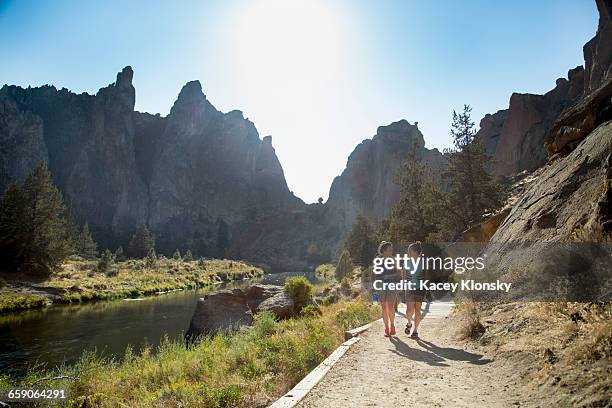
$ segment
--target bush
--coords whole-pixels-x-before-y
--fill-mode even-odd
[[[176,249],[173,255],[173,259],[176,261],[181,261],[182,259],[181,254],[179,250],[180,249]]]
[[[112,253],[107,248],[102,254],[100,260],[99,260],[97,265],[97,269],[101,272],[107,273],[110,269],[113,263],[114,263],[114,259]]]
[[[151,248],[148,253],[146,257],[146,266],[149,268],[153,268],[156,266],[157,262],[157,257],[154,249],[152,248]]]
[[[193,261],[193,256],[191,251],[189,250],[187,250],[183,259],[185,262],[189,262]]]
[[[206,265],[205,261],[203,257],[200,257],[198,260],[198,267],[202,269],[206,270]]]
[[[344,277],[349,275],[353,269],[353,265],[348,251],[344,250],[341,255],[335,270],[335,275],[337,282],[341,282]]]
[[[308,304],[310,305],[306,305],[301,311],[300,314],[305,317],[317,317],[322,314],[320,310],[314,305],[312,304]]]
[[[313,296],[313,286],[306,278],[302,277],[293,277],[287,279],[285,283],[285,290],[289,295],[294,302],[296,309],[300,310],[308,304],[312,302]]]
[[[344,309],[340,311],[336,317],[337,322],[342,326],[344,330],[348,330],[359,327],[368,323],[377,318],[379,311],[378,307],[361,300],[351,303]]]
[[[470,339],[475,340],[481,337],[484,333],[485,329],[480,320],[480,315],[477,304],[473,303],[466,303],[462,306],[464,318],[462,324],[459,330],[459,335],[461,339]]]
[[[351,286],[351,282],[349,277],[348,276],[344,276],[342,279],[341,284],[341,289],[342,289],[346,291],[350,290]]]

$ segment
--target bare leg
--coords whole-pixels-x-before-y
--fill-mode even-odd
[[[388,320],[387,307],[388,302],[384,301],[382,303],[381,301],[382,315],[383,321],[386,329],[388,330],[389,328]]]
[[[410,324],[411,324],[412,317],[414,312],[414,303],[410,301],[408,301],[407,304],[407,308],[406,317],[409,325]]]
[[[395,302],[389,302],[388,317],[390,325],[390,326],[394,326],[395,318],[395,313],[397,305],[397,303]]]
[[[415,326],[414,331],[417,332],[418,327],[421,321],[421,308],[422,302],[416,302],[414,303],[415,317]]]

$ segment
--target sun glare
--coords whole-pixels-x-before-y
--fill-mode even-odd
[[[340,75],[347,47],[344,36],[343,18],[332,3],[321,0],[258,0],[248,2],[245,7],[237,8],[233,18],[226,22],[230,40],[226,49],[231,53],[235,74],[248,82],[250,86],[260,86],[268,92],[297,92],[301,94],[314,92],[313,87],[323,86]]]

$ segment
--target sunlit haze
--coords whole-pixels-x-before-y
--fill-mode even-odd
[[[271,135],[291,190],[308,203],[327,196],[331,181],[342,172],[349,154],[360,141],[374,135],[378,126],[402,119],[418,123],[429,148],[450,146],[448,131],[452,110],[471,103],[476,124],[484,114],[506,108],[512,92],[543,93],[553,88],[557,77],[565,77],[567,70],[583,63],[582,46],[594,34],[598,19],[593,1],[564,0],[494,2],[481,0],[463,2],[332,0],[232,0],[180,2],[5,1],[0,0],[0,54],[0,83],[37,86],[49,83],[75,91],[92,93],[114,81],[116,73],[127,65],[133,66],[137,110],[166,115],[186,81],[199,79],[210,102],[224,112],[239,108],[256,125],[261,137]]]

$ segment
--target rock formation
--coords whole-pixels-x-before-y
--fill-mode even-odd
[[[392,206],[399,198],[399,187],[396,181],[396,175],[401,165],[411,151],[415,148],[415,158],[435,169],[440,170],[446,165],[446,161],[441,153],[436,149],[430,150],[425,148],[425,142],[422,134],[416,124],[412,125],[404,119],[386,126],[380,126],[372,139],[366,139],[357,146],[348,158],[347,165],[341,175],[335,178],[331,186],[327,203],[331,223],[344,232],[350,228],[355,218],[361,213],[377,222],[383,219],[389,212]]]
[[[287,294],[282,286],[266,285],[254,285],[249,288],[217,291],[198,300],[189,328],[185,338],[192,339],[199,336],[214,334],[222,330],[234,330],[251,324],[255,313],[266,311],[273,313],[278,318],[289,318],[295,314],[294,302]]]
[[[511,96],[508,110],[499,111],[492,115],[486,115],[481,121],[477,137],[484,145],[487,151],[493,158],[492,171],[499,176],[508,177],[524,170],[532,171],[546,163],[547,155],[544,146],[544,138],[561,112],[577,100],[582,93],[583,81],[583,71],[582,66],[569,71],[568,79],[559,79],[555,88],[544,95],[524,94],[515,93]]]
[[[282,225],[261,227],[259,220],[275,217],[280,220],[294,219],[296,213],[307,212],[308,207],[290,192],[270,137],[260,138],[253,124],[238,111],[223,113],[216,110],[204,95],[199,82],[193,81],[183,87],[169,115],[164,117],[134,111],[135,90],[132,85],[133,71],[127,66],[118,75],[115,83],[101,89],[96,95],[77,94],[50,86],[23,89],[15,86],[4,86],[0,91],[0,189],[4,190],[10,181],[24,178],[38,162],[47,161],[54,180],[81,223],[88,222],[101,248],[125,245],[138,224],[147,223],[157,238],[157,249],[166,253],[189,249],[201,256],[223,256],[231,250],[248,259],[281,267],[289,267],[293,258],[299,267],[306,267],[296,256],[308,243],[294,241],[290,247],[281,247],[285,240]],[[238,249],[234,243],[240,241],[242,231],[251,231],[246,242]],[[270,240],[261,234],[273,235]],[[267,245],[279,245],[267,250]]]

